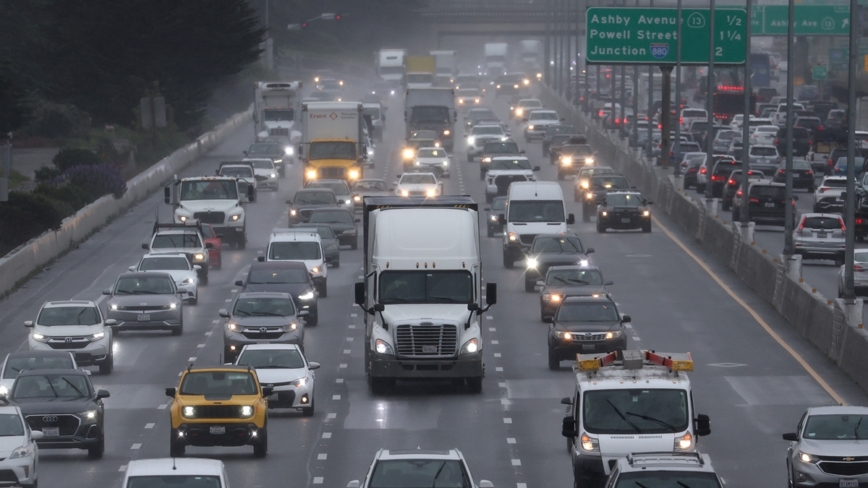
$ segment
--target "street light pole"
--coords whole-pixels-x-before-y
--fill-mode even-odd
[[[858,56],[858,35],[856,26],[860,18],[857,14],[857,0],[850,0],[849,52],[848,95],[848,113],[847,164],[845,210],[845,253],[844,276],[844,298],[849,301],[855,299],[854,280],[854,267],[855,215],[855,158],[856,100],[856,75]]]
[[[710,25],[709,48],[709,62],[706,83],[706,88],[707,130],[705,138],[706,150],[706,178],[705,195],[707,204],[711,202],[713,197],[713,186],[711,183],[711,179],[713,167],[713,146],[711,136],[713,134],[714,120],[714,109],[713,105],[714,83],[715,49],[715,0],[710,0],[710,6],[709,17]]]
[[[681,126],[681,99],[682,95],[681,91],[682,43],[682,0],[677,0],[677,41],[676,64],[676,98],[675,105],[676,107],[674,153],[677,159],[673,162],[674,166],[674,176],[677,178],[681,176],[681,161],[677,160],[680,150]]]
[[[783,253],[787,260],[794,253],[793,230],[794,210],[792,205],[793,197],[793,122],[794,70],[794,0],[788,0],[787,63],[787,107],[786,132],[786,150],[785,181],[786,185],[785,196],[784,248]]]
[[[740,223],[743,228],[749,227],[750,218],[748,208],[750,207],[744,203],[749,201],[747,194],[750,168],[749,149],[749,127],[750,105],[752,90],[751,84],[750,61],[751,37],[751,4],[752,0],[746,0],[746,16],[747,20],[746,31],[744,81],[744,119],[742,135],[743,140],[742,157],[742,180],[740,186],[744,195],[742,199],[743,204],[740,215]]]

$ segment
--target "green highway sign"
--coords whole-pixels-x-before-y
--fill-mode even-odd
[[[814,66],[812,69],[812,80],[823,80],[827,79],[828,72],[828,68],[825,66]]]
[[[849,35],[850,14],[849,5],[802,5],[794,5],[794,35]],[[786,36],[788,29],[788,6],[783,5],[752,6],[751,19],[751,35],[756,36]]]
[[[593,7],[586,10],[587,63],[595,64],[675,64],[677,53],[677,8],[619,8]],[[740,65],[745,63],[746,23],[746,11],[742,8],[715,8],[715,63],[723,65]],[[682,63],[688,65],[707,65],[709,61],[710,9],[682,9]]]

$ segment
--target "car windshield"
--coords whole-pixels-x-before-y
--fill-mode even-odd
[[[386,271],[380,273],[378,290],[380,303],[387,304],[416,303],[472,303],[474,298],[473,293],[473,278],[469,271]]]
[[[618,176],[601,176],[592,178],[591,183],[591,187],[595,189],[627,189],[628,185],[627,181],[624,177]]]
[[[238,200],[237,187],[236,180],[201,180],[199,181],[185,181],[181,182],[180,200],[184,201],[191,200]]]
[[[316,210],[311,213],[309,221],[311,223],[340,223],[353,224],[354,222],[353,216],[348,211],[338,210]]]
[[[437,148],[420,148],[417,153],[416,158],[443,158],[447,157],[445,150]]]
[[[322,141],[318,142],[313,142],[309,144],[308,160],[337,159],[356,159],[356,145],[351,141]]]
[[[498,197],[493,200],[491,207],[490,207],[492,211],[501,211],[506,209],[506,198],[504,197]]]
[[[185,375],[180,390],[181,395],[213,395],[217,396],[234,395],[254,395],[258,393],[256,382],[251,373],[244,371],[237,372],[233,371],[224,371],[198,372],[194,371]]]
[[[402,459],[400,460],[388,460],[378,461],[372,472],[368,488],[473,488],[460,460],[426,459]]]
[[[416,123],[447,124],[451,123],[450,111],[448,107],[442,106],[416,106],[411,109],[410,121]]]
[[[557,313],[557,322],[619,322],[620,318],[614,304],[605,302],[591,302],[587,303],[565,303],[560,306]]]
[[[551,126],[546,130],[547,133],[552,135],[557,134],[571,134],[575,132],[574,126],[570,125],[557,125]]]
[[[308,283],[308,272],[305,267],[304,269],[255,269],[251,270],[248,280],[248,284],[277,284],[300,283]]]
[[[481,110],[479,111],[471,111],[470,116],[471,120],[495,119],[496,119],[496,115],[492,111],[488,110]]]
[[[295,314],[295,308],[292,299],[288,298],[274,297],[241,297],[236,302],[233,311],[233,315],[241,317],[254,316],[270,316],[281,317],[290,316]]]
[[[682,111],[682,117],[707,117],[707,112],[704,110],[688,110],[686,109]]]
[[[827,415],[811,415],[807,419],[802,437],[805,439],[816,440],[845,440],[868,439],[868,422],[866,422],[868,415],[850,414],[831,414]]]
[[[254,144],[249,147],[248,154],[255,155],[282,154],[283,150],[281,146],[277,144]]]
[[[38,398],[60,398],[73,399],[87,397],[90,393],[87,379],[84,375],[72,374],[43,374],[37,375],[19,376],[13,385],[12,400]]]
[[[682,389],[638,389],[595,390],[585,391],[582,403],[582,412],[584,427],[589,433],[606,434],[667,433],[682,432],[689,427],[688,393]]]
[[[508,202],[509,222],[565,222],[564,208],[564,204],[562,200],[529,200],[527,201],[512,201]]]
[[[411,140],[416,139],[427,139],[431,140],[436,139],[438,135],[436,131],[430,130],[419,130],[411,132],[410,138]]]
[[[434,176],[430,174],[404,174],[401,178],[399,184],[436,184],[436,180]]]
[[[534,121],[539,120],[558,120],[558,116],[556,113],[548,112],[532,112],[529,117],[529,119]]]
[[[201,248],[202,244],[198,234],[190,233],[179,233],[175,234],[159,234],[154,237],[150,247],[153,249],[180,248]]]
[[[285,242],[273,242],[269,247],[269,260],[293,260],[297,261],[312,260],[317,260],[321,259],[321,247],[319,243],[315,241],[289,241]]]
[[[28,370],[53,369],[74,369],[72,360],[69,356],[65,355],[62,357],[20,357],[7,359],[3,373],[3,379],[14,379],[21,371]]]
[[[546,276],[546,285],[551,286],[595,285],[602,285],[603,281],[602,274],[597,270],[573,269],[550,269]]]
[[[651,470],[653,471],[643,471],[624,473],[620,474],[614,488],[682,488],[686,487],[693,488],[721,488],[720,482],[714,473],[706,472],[695,472]]]
[[[225,176],[237,178],[248,178],[253,176],[253,170],[249,167],[222,167],[220,170],[220,175]]]
[[[149,475],[145,476],[134,476],[129,478],[125,488],[222,488],[219,476],[189,475]]]
[[[214,232],[213,233],[213,228],[209,225],[202,225],[202,228],[201,226],[203,237],[210,239],[211,238],[216,238],[216,236]]]
[[[98,309],[92,306],[63,306],[59,307],[46,307],[41,310],[37,319],[37,324],[43,326],[83,325],[94,325],[100,323],[101,319]]]
[[[185,256],[178,256],[176,257],[160,257],[144,258],[139,267],[139,271],[170,270],[191,270],[189,262]]]
[[[247,349],[242,352],[237,362],[238,365],[249,366],[258,369],[280,368],[293,369],[299,369],[305,367],[305,363],[300,353],[297,349]]]
[[[300,191],[296,193],[294,201],[297,204],[331,204],[336,203],[335,193],[330,191]]]
[[[328,189],[332,190],[335,195],[349,195],[349,189],[344,181],[314,181],[309,183],[307,188],[321,188]]]
[[[492,154],[518,154],[519,150],[516,142],[496,142],[494,143],[486,143],[483,150],[485,153]]]
[[[751,148],[751,156],[778,156],[776,148],[772,147],[755,147],[757,146]]]
[[[531,250],[532,253],[583,253],[583,248],[581,242],[577,237],[539,237],[534,239]]]
[[[832,188],[846,188],[846,179],[827,179],[822,182],[821,186]]]
[[[371,180],[367,181],[357,181],[353,186],[352,191],[355,192],[380,191],[387,191],[387,187],[385,181],[378,181]]]
[[[532,170],[530,163],[527,159],[512,159],[510,160],[493,160],[490,167],[490,170]]]
[[[504,133],[502,127],[498,126],[475,126],[471,131],[471,135],[503,135]]]
[[[114,295],[134,295],[145,294],[149,295],[164,294],[174,294],[175,291],[170,277],[156,276],[130,276],[119,278],[114,291]]]
[[[323,239],[336,239],[336,236],[332,229],[327,225],[299,225],[294,227],[294,228],[298,229],[309,230],[312,232],[316,232]]]
[[[268,159],[254,159],[249,161],[252,166],[257,169],[274,169],[274,164],[272,160]]]
[[[843,230],[843,223],[839,217],[825,217],[815,216],[813,217],[805,217],[798,227],[802,228],[824,230]]]
[[[20,417],[17,413],[13,413],[9,414],[0,414],[0,437],[19,436],[23,436],[25,431],[24,428],[23,423]]]
[[[643,204],[643,200],[640,194],[633,194],[617,193],[611,194],[612,193],[606,195],[606,205],[614,207],[638,207]]]
[[[601,168],[584,168],[580,170],[579,175],[580,178],[588,178],[597,175],[609,174],[613,174],[614,170],[610,168]]]

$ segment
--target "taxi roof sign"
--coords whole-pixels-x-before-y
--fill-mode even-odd
[[[640,369],[646,365],[651,366],[655,365],[662,366],[672,371],[694,371],[694,362],[690,353],[661,353],[646,350],[640,351],[617,351],[606,354],[577,354],[578,370],[587,372],[596,371],[607,366],[621,366],[625,369],[630,370]]]

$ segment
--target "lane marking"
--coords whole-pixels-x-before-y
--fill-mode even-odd
[[[212,319],[212,324],[217,324],[219,321],[219,319],[214,319],[213,321]]]
[[[517,483],[517,488],[527,488],[527,484],[525,483]]]
[[[344,383],[344,379],[343,378],[339,378],[337,379],[336,379],[335,383],[341,384]]]
[[[507,386],[506,382],[499,382],[499,387],[504,388],[508,387]]]
[[[197,348],[204,348],[206,344],[199,344],[198,343]]]
[[[496,367],[495,369],[497,372],[501,372],[503,371],[503,367]]]
[[[127,465],[121,465],[118,470],[120,472],[125,472],[127,468]]]
[[[655,217],[652,216],[653,221],[669,238],[689,256],[738,304],[751,315],[754,319],[792,358],[796,360],[811,377],[840,405],[847,405],[846,401],[829,385],[805,359],[788,344],[771,327],[754,309],[743,300],[725,283],[701,260]]]
[[[319,453],[317,457],[318,460],[326,460],[327,458],[327,454],[325,453]]]
[[[197,358],[195,357],[191,357],[187,360],[190,362],[195,362]]]
[[[507,443],[510,444],[516,444],[516,439],[514,438],[507,438]]]
[[[332,433],[328,432],[324,433],[322,435],[323,440],[324,439],[330,439],[332,435]]]
[[[336,418],[336,413],[331,413],[327,414],[327,420],[331,420]]]
[[[337,394],[339,395],[334,395],[332,396],[332,400],[339,400],[341,399],[341,395]]]
[[[323,484],[324,478],[322,477],[314,477],[313,482],[313,484]]]
[[[521,466],[521,462],[520,459],[511,459],[511,462],[513,466]]]
[[[504,418],[503,421],[506,424],[512,424],[512,418]]]
[[[343,350],[343,353],[346,354],[350,354],[351,352],[351,350],[350,349],[347,349]]]
[[[158,406],[157,409],[163,410],[167,408],[169,405],[169,403],[165,403]]]
[[[351,329],[355,329],[356,327],[356,325],[352,324],[348,325],[348,328]]]
[[[491,344],[496,345],[500,344],[499,343],[499,341],[497,340],[490,340]]]
[[[352,337],[347,337],[346,340],[348,341],[352,341],[355,339]]]
[[[147,423],[144,428],[147,429],[153,429],[155,425],[155,423]]]
[[[142,444],[143,443],[135,443],[131,445],[131,450],[137,450],[141,448]]]
[[[339,366],[339,368],[347,368],[347,364],[345,363],[341,363]]]
[[[495,332],[496,330],[496,328],[494,327],[489,327],[489,331],[491,332]]]

